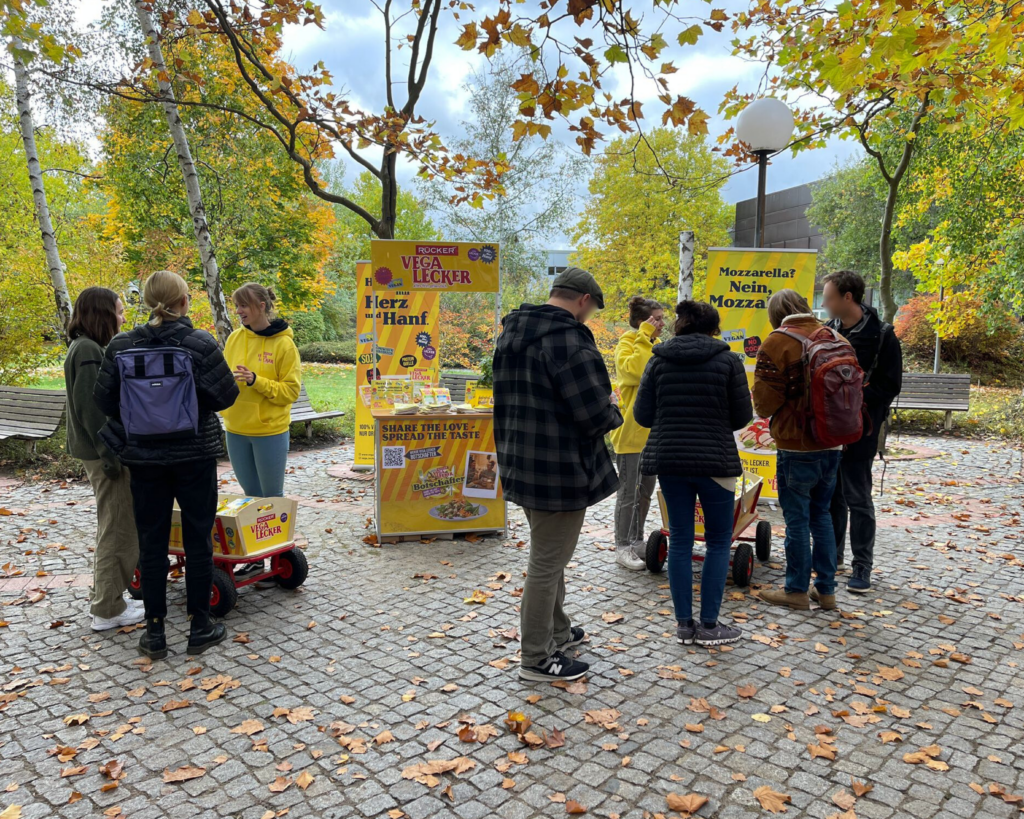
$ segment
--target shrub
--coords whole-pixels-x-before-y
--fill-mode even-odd
[[[296,345],[301,346],[325,341],[325,335],[326,327],[323,315],[318,312],[298,312],[290,314],[286,319],[293,330]]]
[[[937,322],[942,335],[941,357],[943,361],[977,367],[994,362],[1003,362],[1016,357],[1024,338],[1019,321],[1010,313],[998,305],[989,307],[984,311],[982,302],[971,294],[959,293],[947,298],[940,310],[937,296],[926,294],[916,296],[903,306],[897,316],[894,326],[905,352],[913,356],[924,357],[933,355]]]
[[[356,357],[356,347],[354,341],[346,342],[316,342],[302,345],[298,347],[301,361],[313,363],[355,363]]]

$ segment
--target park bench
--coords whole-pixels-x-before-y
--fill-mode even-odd
[[[0,386],[0,440],[12,438],[25,440],[29,451],[34,451],[36,441],[46,439],[52,436],[60,426],[64,414],[66,401],[65,390],[34,389]]]
[[[344,411],[333,411],[317,412],[311,405],[309,397],[306,391],[305,385],[302,385],[297,399],[291,409],[291,423],[304,423],[307,439],[312,438],[312,421],[318,420],[345,416]]]
[[[482,377],[478,374],[474,373],[459,373],[447,372],[440,375],[440,386],[449,389],[452,403],[456,404],[465,402],[466,383],[469,381],[477,381]]]
[[[921,410],[945,412],[945,430],[952,429],[952,412],[969,412],[971,374],[934,374],[904,373],[902,377],[902,389],[891,407],[894,413],[904,410]]]

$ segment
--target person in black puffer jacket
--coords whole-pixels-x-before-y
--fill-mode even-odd
[[[225,454],[223,436],[216,413],[232,406],[240,391],[215,339],[207,332],[195,329],[188,318],[189,300],[187,284],[180,276],[167,270],[151,274],[144,287],[144,303],[152,310],[149,325],[116,335],[107,346],[94,392],[95,402],[109,419],[100,434],[107,445],[131,471],[131,487],[140,547],[140,568],[147,629],[139,643],[140,653],[155,659],[167,656],[165,632],[167,558],[174,500],[181,510],[182,543],[186,558],[187,609],[191,621],[188,654],[197,654],[225,639],[225,626],[210,622],[210,601],[213,569],[211,532],[215,521],[218,498],[216,464]],[[139,340],[147,344],[176,343],[191,356],[198,404],[198,432],[184,437],[139,441],[130,440],[121,417],[121,383],[115,354],[133,348]]]
[[[677,621],[677,636],[680,643],[713,646],[736,642],[741,636],[739,629],[717,623],[728,570],[733,521],[736,478],[743,473],[733,431],[744,428],[754,416],[744,366],[724,341],[714,338],[721,331],[718,311],[708,303],[685,300],[676,307],[675,337],[655,348],[641,381],[633,412],[638,425],[652,429],[641,458],[641,473],[658,476],[669,515],[668,575]],[[692,561],[695,509],[698,498],[704,515],[706,551],[701,584],[700,620],[695,623],[692,610]]]

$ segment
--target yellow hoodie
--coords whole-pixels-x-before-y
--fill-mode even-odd
[[[252,387],[240,382],[240,395],[233,405],[222,413],[227,431],[240,435],[259,437],[281,434],[289,429],[291,405],[297,400],[301,387],[300,359],[291,328],[279,318],[263,331],[255,332],[244,326],[232,332],[224,348],[225,359],[232,370],[242,364],[257,375]]]
[[[653,346],[660,340],[653,338],[654,326],[643,322],[638,330],[630,330],[623,334],[615,348],[615,362],[617,383],[620,393],[620,410],[624,421],[623,425],[609,433],[614,450],[618,454],[641,453],[647,441],[649,430],[639,425],[634,418],[632,410],[636,397],[641,378],[652,355]]]

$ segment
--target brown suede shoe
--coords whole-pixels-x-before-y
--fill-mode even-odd
[[[802,592],[790,593],[783,590],[766,590],[759,593],[761,599],[769,604],[801,610],[810,610],[810,602],[807,592]]]
[[[830,594],[824,595],[820,594],[816,588],[812,586],[809,592],[809,599],[818,603],[821,609],[829,611],[836,609],[836,598],[834,594]]]

